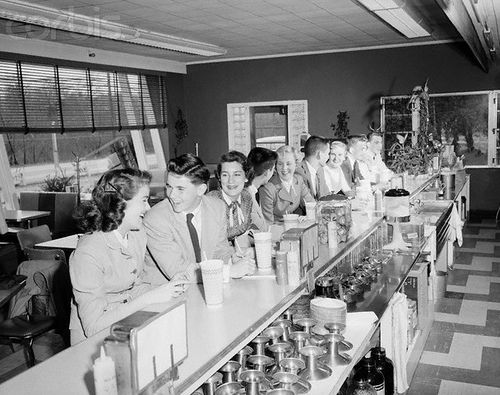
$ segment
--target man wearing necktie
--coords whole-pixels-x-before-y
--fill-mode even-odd
[[[317,200],[322,196],[328,194],[324,174],[321,170],[326,164],[329,157],[329,141],[319,136],[310,136],[306,142],[304,148],[305,157],[297,168],[295,173],[302,176],[313,197]]]
[[[192,281],[201,281],[201,274],[199,268],[199,261],[207,259],[221,259],[227,263],[230,258],[232,259],[231,273],[232,277],[241,277],[252,272],[255,268],[255,264],[250,259],[237,255],[227,240],[227,222],[225,214],[225,204],[219,199],[205,195],[210,174],[208,169],[199,158],[191,154],[185,154],[169,161],[167,169],[167,198],[153,207],[145,216],[144,223],[148,238],[147,245],[150,259],[145,260],[147,265],[156,265],[167,279],[171,279],[180,273],[187,272]]]
[[[351,189],[361,180],[368,178],[368,174],[366,174],[368,170],[365,159],[367,148],[367,140],[365,135],[353,135],[348,137],[346,158],[342,165],[347,180]]]

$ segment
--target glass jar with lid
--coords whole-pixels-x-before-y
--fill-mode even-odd
[[[319,240],[321,244],[328,244],[328,224],[331,222],[335,222],[336,226],[331,228],[335,229],[337,233],[337,242],[339,243],[347,241],[352,221],[351,214],[351,204],[348,198],[342,195],[333,194],[320,198],[316,207],[316,215],[318,219],[318,226]]]

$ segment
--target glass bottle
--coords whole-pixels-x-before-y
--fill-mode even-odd
[[[352,394],[355,395],[377,395],[377,390],[376,392],[373,386],[369,384],[367,380],[363,378],[355,378],[353,382],[353,389]]]
[[[359,368],[356,372],[354,376],[354,382],[361,379],[367,381],[375,390],[377,395],[385,395],[385,385],[384,376],[381,372],[376,369],[374,362],[370,357],[364,357]]]
[[[393,363],[390,359],[386,357],[386,353],[384,348],[380,347],[376,347],[371,350],[371,355],[377,369],[384,375],[385,383],[385,395],[394,395],[394,367]]]

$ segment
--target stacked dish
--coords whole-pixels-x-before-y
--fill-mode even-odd
[[[343,301],[338,299],[326,298],[315,298],[310,301],[310,316],[318,322],[317,326],[322,327],[328,322],[346,324],[347,304]]]

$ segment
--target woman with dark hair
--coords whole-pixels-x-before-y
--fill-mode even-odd
[[[209,192],[209,195],[216,197],[222,200],[226,203],[226,215],[228,227],[228,241],[234,241],[237,237],[245,235],[251,228],[258,229],[260,228],[252,222],[252,214],[255,209],[251,195],[245,188],[247,180],[248,165],[246,156],[242,153],[237,151],[229,151],[221,156],[217,169],[217,177],[220,183],[221,189]],[[249,245],[248,240],[242,241],[244,247]]]
[[[252,222],[260,228],[267,228],[268,224],[263,214],[259,204],[259,188],[268,183],[271,177],[273,176],[278,155],[276,152],[266,148],[260,147],[253,147],[248,155],[248,165],[249,169],[247,173],[247,178],[248,180],[246,189],[252,197],[255,208],[252,218]]]
[[[75,344],[134,312],[154,303],[163,303],[184,292],[184,281],[173,281],[158,287],[153,287],[147,280],[147,275],[144,269],[144,260],[146,252],[146,235],[142,225],[144,215],[150,207],[148,201],[151,176],[148,172],[132,169],[120,169],[106,172],[99,180],[92,193],[92,201],[81,206],[76,216],[81,229],[86,233],[80,238],[76,250],[71,254],[69,267],[74,297],[70,321],[71,343]]]

